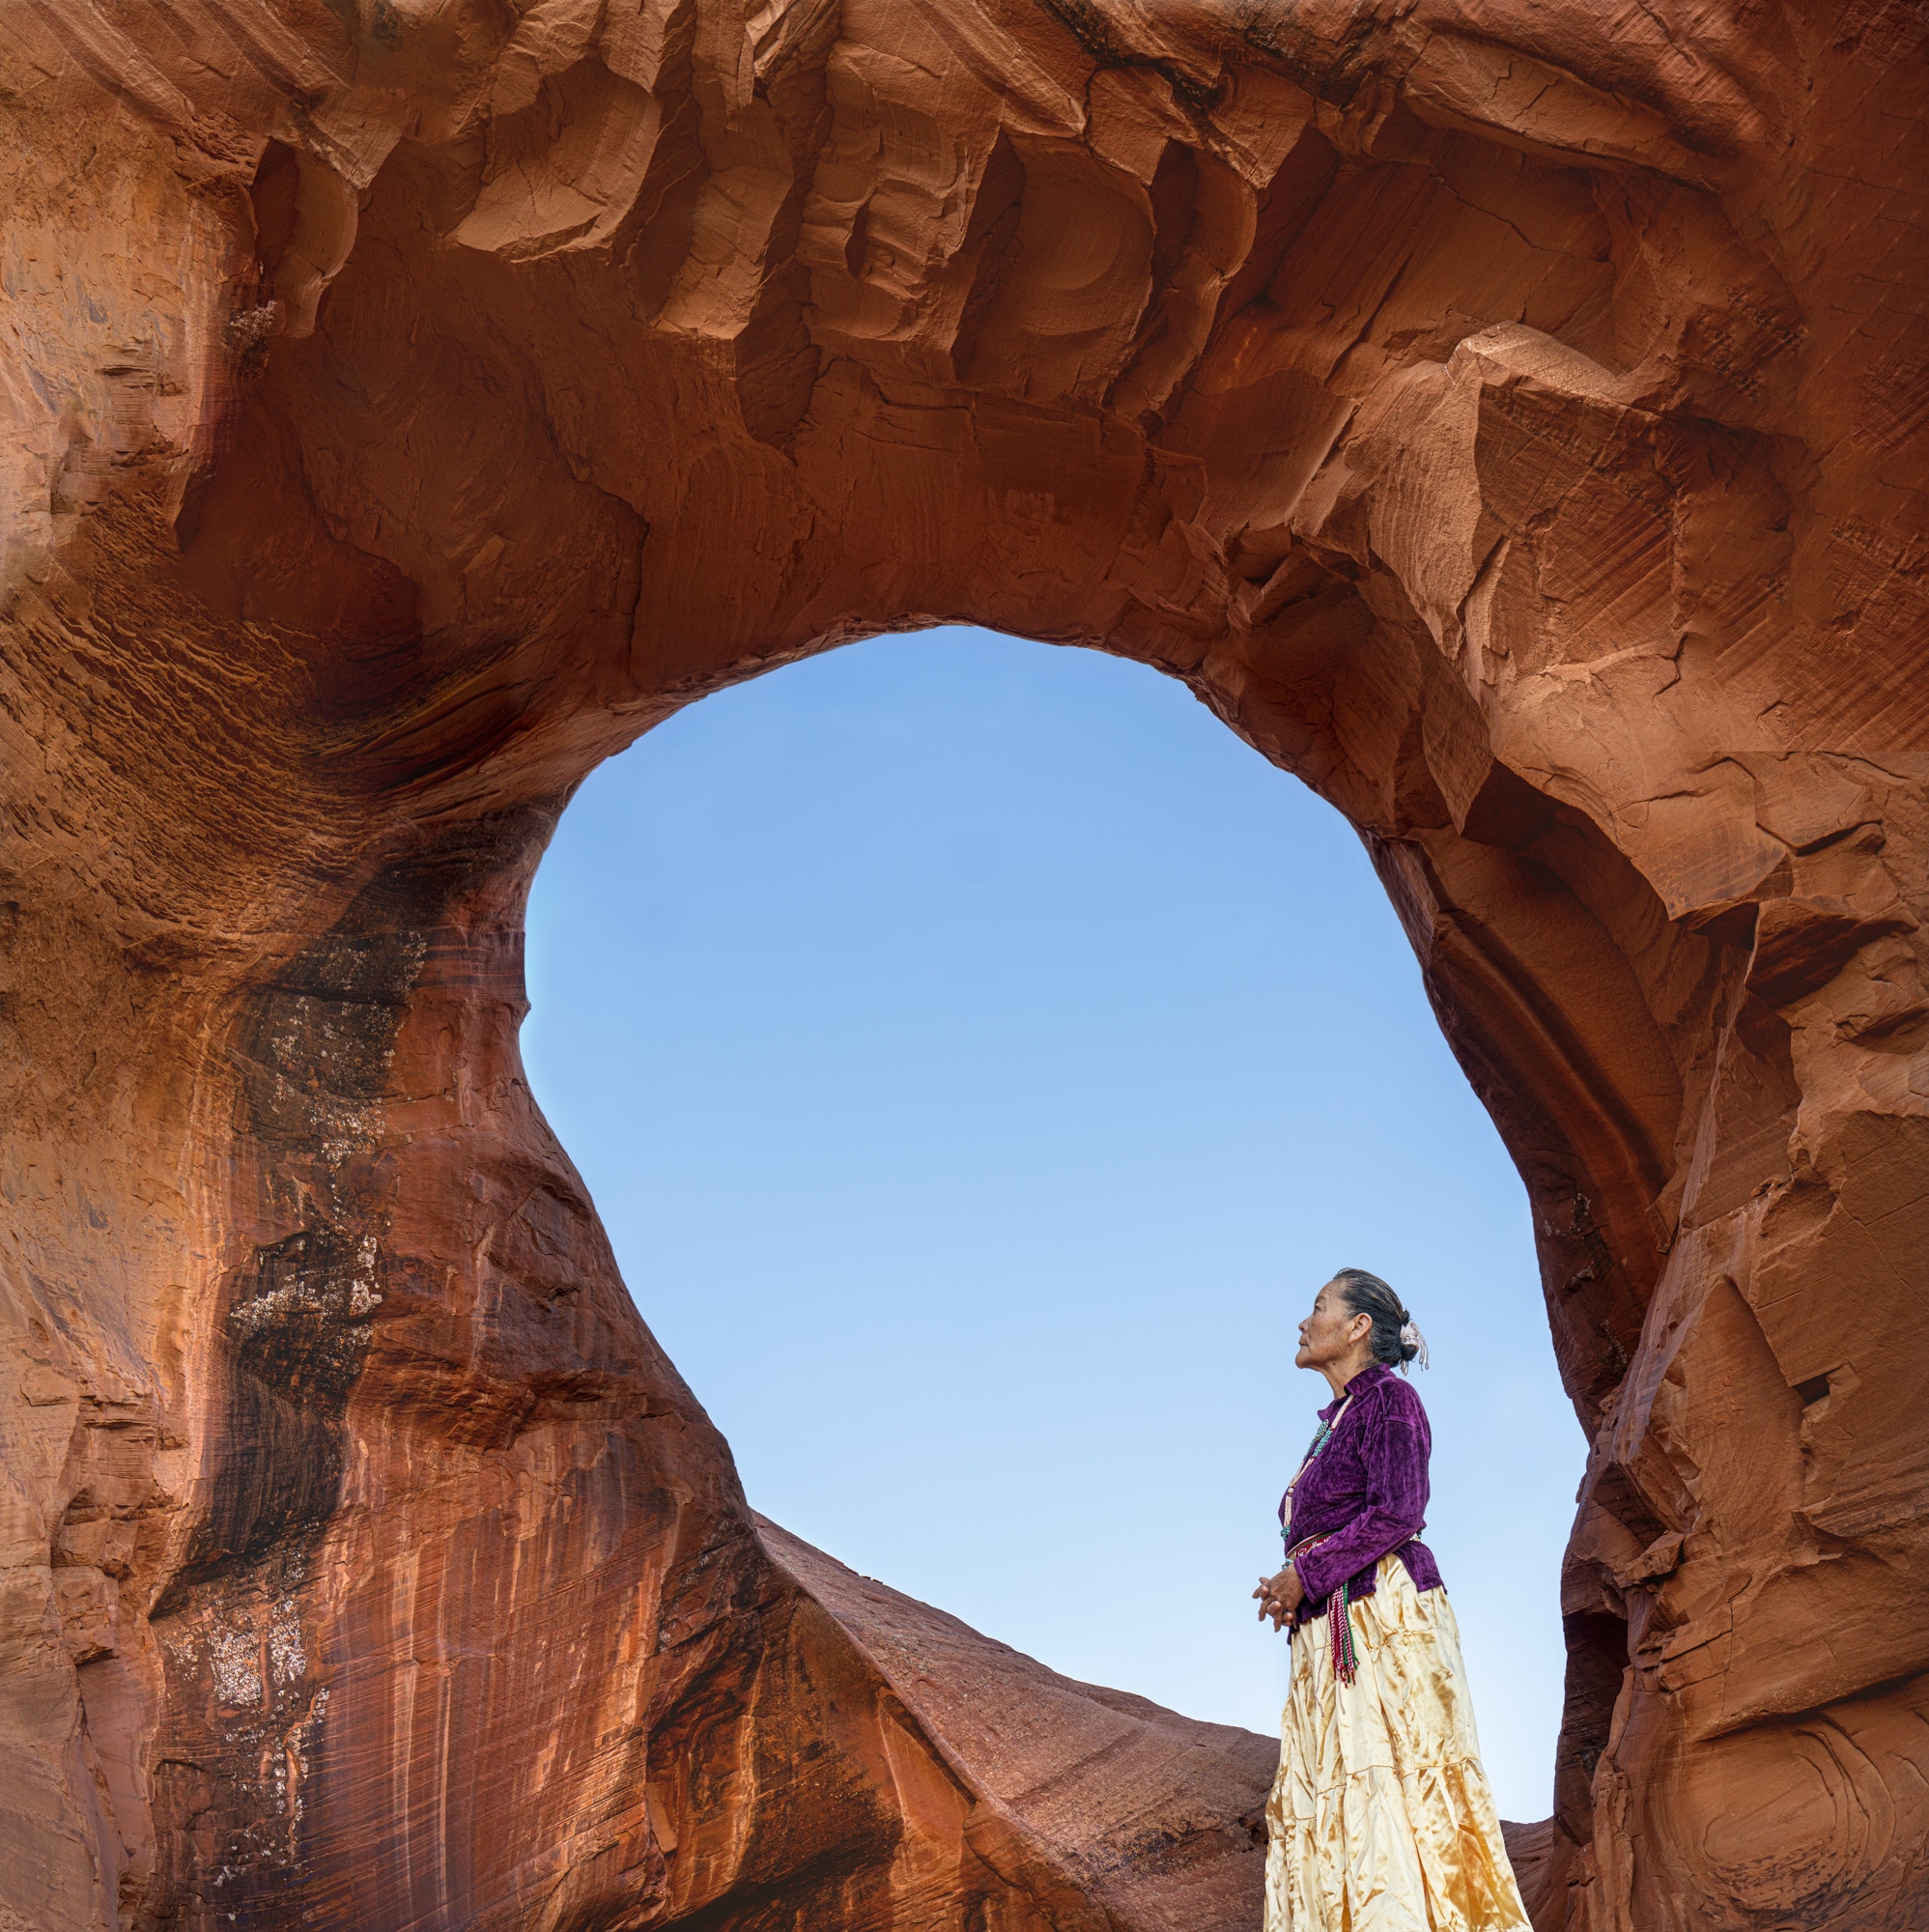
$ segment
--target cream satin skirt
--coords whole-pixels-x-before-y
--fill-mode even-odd
[[[1378,1565],[1376,1594],[1348,1607],[1358,1664],[1351,1686],[1336,1681],[1327,1620],[1318,1617],[1294,1634],[1291,1689],[1282,1719],[1282,1758],[1269,1804],[1264,1932],[1523,1932],[1529,1925],[1503,1844],[1495,1807],[1484,1774],[1454,1614],[1443,1590],[1418,1593],[1401,1560],[1389,1555]]]

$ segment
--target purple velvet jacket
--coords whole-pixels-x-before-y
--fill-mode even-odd
[[[1417,1540],[1429,1496],[1430,1426],[1419,1396],[1405,1380],[1384,1365],[1375,1363],[1347,1385],[1352,1403],[1334,1434],[1304,1472],[1292,1496],[1291,1544],[1321,1534],[1330,1539],[1293,1561],[1307,1597],[1294,1621],[1301,1624],[1323,1611],[1330,1593],[1346,1580],[1353,1600],[1374,1594],[1379,1558],[1393,1552],[1402,1559],[1417,1591],[1438,1588],[1442,1581],[1433,1555]],[[1337,1400],[1319,1411],[1322,1422],[1330,1422],[1340,1405]]]

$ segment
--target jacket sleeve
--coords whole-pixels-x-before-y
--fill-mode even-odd
[[[1429,1492],[1430,1431],[1419,1403],[1393,1398],[1377,1401],[1357,1420],[1362,1432],[1359,1450],[1366,1477],[1367,1493],[1364,1508],[1318,1547],[1293,1560],[1310,1604],[1317,1602],[1417,1535],[1424,1526]]]

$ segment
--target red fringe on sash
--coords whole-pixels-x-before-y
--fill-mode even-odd
[[[1357,1660],[1349,1619],[1349,1588],[1347,1580],[1343,1580],[1329,1595],[1326,1614],[1333,1665],[1337,1680],[1343,1685],[1351,1685],[1355,1680]],[[1330,1539],[1326,1536],[1317,1536],[1303,1540],[1287,1553],[1289,1562]]]

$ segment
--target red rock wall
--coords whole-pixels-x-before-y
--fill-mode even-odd
[[[995,1735],[959,1745],[957,1686],[999,1674],[962,1640],[924,1690],[823,1559],[759,1542],[720,1438],[633,1313],[580,1184],[532,1105],[516,1058],[521,897],[557,809],[594,762],[702,693],[862,634],[954,617],[1155,663],[1359,825],[1420,956],[1442,1024],[1528,1181],[1558,1359],[1593,1445],[1562,1589],[1572,1662],[1551,1824],[1520,1844],[1543,1932],[1899,1928],[1927,1919],[1924,1690],[1925,881],[1923,23],[1897,0],[1835,8],[1000,0],[76,0],[12,10],[5,47],[4,782],[0,1352],[0,1926],[955,1927],[1252,1924],[1249,1747],[1221,1737],[1189,1785],[1151,1713],[1149,1769],[1055,1810]]]

